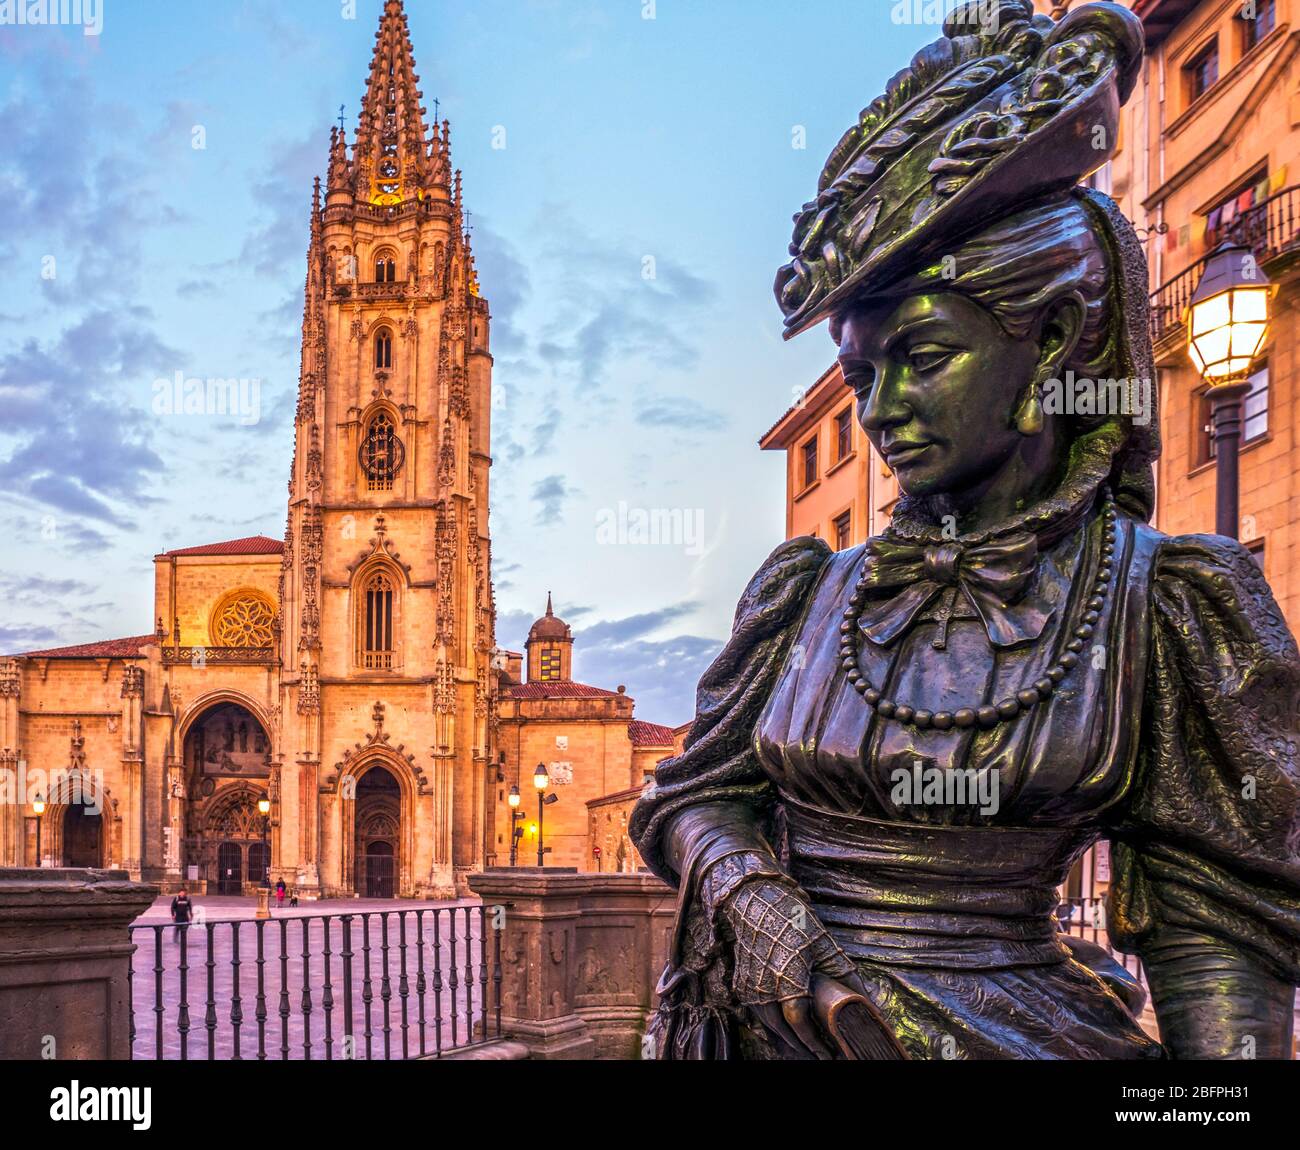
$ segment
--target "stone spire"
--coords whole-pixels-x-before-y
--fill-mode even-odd
[[[345,128],[332,128],[327,183],[328,192],[351,191]]]
[[[387,0],[378,30],[366,92],[363,98],[357,139],[353,153],[353,186],[358,198],[377,205],[393,205],[421,196],[437,166],[431,162],[420,92],[406,17],[401,0]]]

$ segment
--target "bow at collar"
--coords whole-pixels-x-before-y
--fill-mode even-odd
[[[869,596],[860,614],[859,627],[875,644],[887,646],[908,630],[924,609],[949,586],[960,588],[983,623],[991,643],[997,647],[1010,647],[1039,638],[1055,608],[1026,593],[1034,581],[1039,550],[1037,537],[1028,531],[1004,536],[979,545],[965,546],[955,542],[921,544],[882,534],[866,544],[863,585]],[[898,589],[891,597],[873,601],[871,592]]]

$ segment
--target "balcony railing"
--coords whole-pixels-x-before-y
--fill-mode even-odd
[[[1282,190],[1246,211],[1218,234],[1217,243],[1229,239],[1252,248],[1262,266],[1300,248],[1300,184]],[[1159,287],[1151,296],[1150,326],[1152,341],[1157,344],[1180,330],[1186,311],[1208,258],[1204,257]]]

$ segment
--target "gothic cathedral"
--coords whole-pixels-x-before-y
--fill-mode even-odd
[[[295,437],[284,542],[259,537],[168,552],[155,558],[156,629],[151,635],[25,655],[0,663],[0,763],[38,792],[37,815],[21,798],[0,804],[0,865],[105,865],[172,890],[185,883],[213,892],[240,893],[270,874],[305,896],[448,896],[484,861],[496,797],[494,626],[489,529],[491,374],[488,303],[479,292],[446,120],[428,129],[401,0],[387,0],[354,141],[333,130],[325,186],[317,181],[311,212]]]

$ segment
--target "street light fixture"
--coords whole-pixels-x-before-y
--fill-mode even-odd
[[[510,808],[511,824],[510,867],[516,867],[517,861],[518,842],[525,832],[522,822],[526,816],[520,809],[522,798],[518,785],[514,784],[510,789],[507,800]]]
[[[270,861],[269,838],[269,815],[271,804],[268,797],[264,796],[256,803],[263,820],[262,826],[264,851],[263,858],[263,870],[261,886],[269,890],[269,869]]]
[[[1249,390],[1248,373],[1265,340],[1269,317],[1270,283],[1249,247],[1229,241],[1219,246],[1210,256],[1189,305],[1188,324],[1189,351],[1196,368],[1206,382],[1211,409],[1216,461],[1216,533],[1236,539],[1239,533],[1238,457],[1241,433],[1243,399]]]
[[[538,792],[539,808],[539,817],[537,826],[538,860],[537,864],[539,868],[544,866],[545,853],[544,840],[544,814],[545,806],[558,801],[558,794],[545,795],[550,781],[548,772],[544,763],[539,762],[535,770],[533,779],[534,785]]]
[[[36,824],[36,863],[37,867],[43,866],[42,851],[42,833],[43,817],[46,807],[45,799],[38,791],[33,800],[32,807],[37,817]]]

